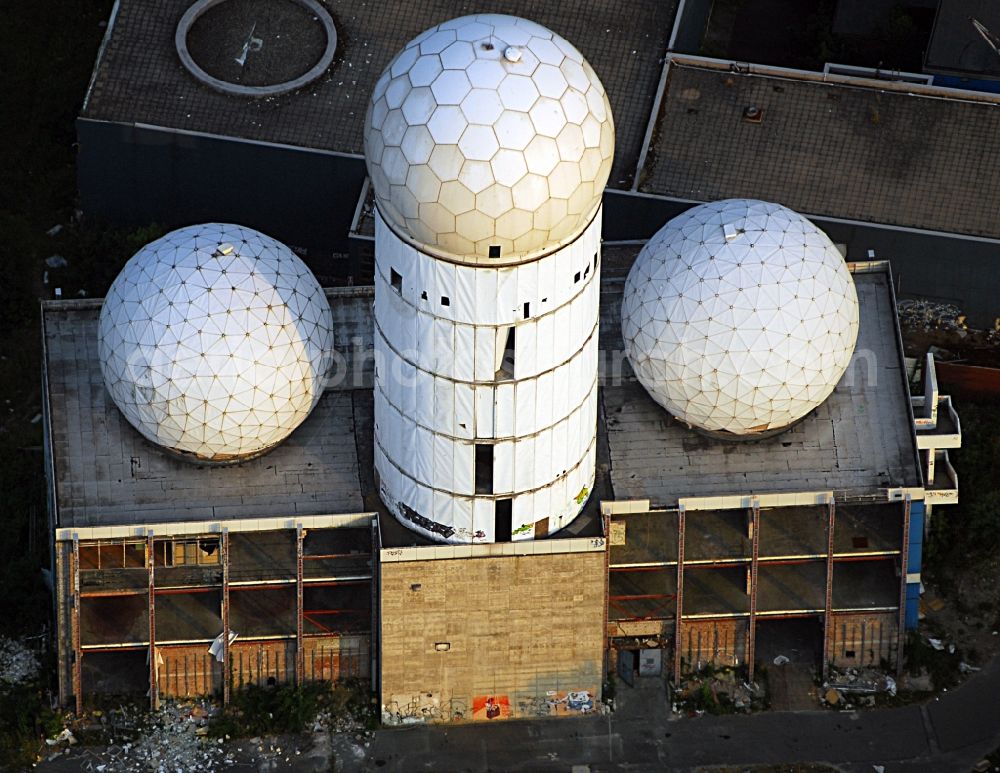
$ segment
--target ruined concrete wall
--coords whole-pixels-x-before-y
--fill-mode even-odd
[[[896,654],[898,642],[898,614],[894,612],[883,613],[843,613],[835,614],[827,631],[828,647],[832,664],[838,667],[879,666],[883,661],[891,667],[896,664]]]
[[[735,666],[745,664],[748,622],[744,619],[726,619],[722,620],[704,620],[684,621],[681,627],[680,641],[682,668],[683,672],[696,671],[708,663],[718,666]]]
[[[605,618],[605,553],[594,552],[407,561],[381,564],[381,698],[384,722],[474,720],[580,712],[597,706],[603,677]]]

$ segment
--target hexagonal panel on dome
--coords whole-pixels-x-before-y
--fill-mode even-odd
[[[595,214],[610,172],[614,146],[614,126],[605,90],[591,67],[570,43],[534,22],[511,16],[487,14],[454,19],[423,32],[403,49],[387,68],[373,90],[365,123],[365,152],[379,210],[396,233],[432,254],[475,262],[489,257],[491,247],[500,247],[500,264],[543,254],[574,239]],[[532,213],[548,201],[560,202],[543,213]]]
[[[755,437],[782,429],[802,418],[829,396],[849,365],[857,339],[859,319],[858,301],[853,279],[843,259],[826,234],[802,216],[778,204],[752,200],[725,200],[695,207],[668,222],[641,251],[627,278],[622,305],[622,331],[628,356],[637,377],[652,397],[674,416],[694,427],[726,435]]]
[[[129,422],[148,440],[176,453],[211,462],[230,462],[261,454],[281,442],[306,418],[321,396],[333,340],[332,314],[324,293],[311,272],[287,246],[252,229],[226,224],[209,224],[181,228],[147,245],[131,258],[114,281],[100,311],[99,350],[103,379],[114,401]]]

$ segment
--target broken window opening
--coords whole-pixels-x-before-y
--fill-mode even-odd
[[[402,290],[402,278],[401,274],[397,272],[394,268],[390,268],[390,281],[392,288],[401,294]]]
[[[578,283],[579,282],[581,278],[581,274],[580,272],[576,272],[574,276],[574,283]]]
[[[497,330],[497,360],[495,376],[496,381],[510,380],[514,378],[515,370],[516,330],[514,326],[506,327]]]
[[[530,302],[525,302],[523,305],[523,318],[528,319],[530,316]]]
[[[447,296],[441,296],[441,305],[444,306],[450,306],[450,298]]]
[[[495,542],[509,542],[512,538],[512,499],[507,498],[495,500]]]
[[[475,444],[474,448],[475,456],[475,494],[493,494],[494,459],[493,446],[488,444]]]
[[[501,258],[501,247],[498,245],[491,245],[489,248],[489,258]]]

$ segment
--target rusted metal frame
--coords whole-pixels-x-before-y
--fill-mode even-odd
[[[911,505],[911,496],[907,493],[904,498],[903,509],[903,529],[900,559],[900,585],[898,621],[897,659],[896,670],[898,675],[902,674],[904,663],[905,630],[907,585],[908,562],[910,531]]]
[[[80,587],[79,539],[74,533],[70,566],[70,580],[72,584],[71,635],[73,653],[72,670],[72,679],[76,713],[79,717],[83,708],[82,683],[82,656],[80,622],[80,606],[81,602]]]
[[[831,496],[828,501],[827,541],[826,579],[823,636],[823,653],[822,672],[825,679],[828,674],[830,662],[832,658],[831,645],[831,636],[834,629],[832,612],[833,604],[834,547],[835,522],[836,510],[834,498]]]
[[[295,655],[296,683],[301,685],[304,680],[305,655],[303,645],[303,619],[304,615],[303,604],[303,532],[302,525],[298,524],[296,528],[296,553],[297,557],[296,570],[296,651]]]
[[[678,508],[677,575],[677,582],[674,647],[674,663],[673,676],[675,683],[679,683],[681,674],[682,636],[683,596],[684,586],[684,563],[686,508],[682,503]]]
[[[760,506],[758,497],[754,497],[751,507],[751,523],[752,529],[750,575],[750,603],[748,629],[747,662],[748,666],[748,679],[752,683],[754,679],[755,663],[756,631],[757,603],[759,550],[760,518]]]
[[[159,701],[158,694],[155,611],[155,568],[154,535],[152,530],[148,530],[146,537],[148,596],[149,662],[149,693],[151,710],[157,710]]]
[[[228,528],[223,528],[221,536],[222,570],[222,599],[221,603],[223,670],[222,676],[223,690],[223,702],[224,706],[229,704],[231,696],[230,661],[230,612],[229,581],[230,567],[229,552],[230,542]]]

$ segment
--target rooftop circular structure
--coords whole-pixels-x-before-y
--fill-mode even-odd
[[[501,264],[539,257],[573,240],[594,217],[610,172],[614,146],[614,127],[608,98],[597,75],[574,45],[537,23],[512,16],[487,14],[457,18],[427,30],[405,46],[382,74],[371,95],[365,125],[365,153],[379,211],[395,233],[436,257],[467,262]]]
[[[804,417],[828,397],[849,365],[856,344],[859,321],[858,301],[853,279],[842,257],[827,235],[806,218],[781,205],[755,200],[733,199],[696,206],[668,222],[644,247],[627,277],[622,304],[622,331],[627,354],[637,377],[652,398],[676,418],[700,430],[735,439],[758,438],[778,432]]]
[[[333,320],[325,294],[308,268],[287,246],[257,231],[236,225],[214,223],[181,228],[145,246],[131,258],[114,281],[101,308],[98,345],[102,374],[109,393],[127,420],[149,441],[187,459],[226,464],[260,455],[280,443],[307,417],[320,398],[333,344]]]
[[[315,0],[198,0],[183,14],[175,33],[175,47],[182,64],[197,80],[218,91],[235,96],[254,97],[274,96],[296,90],[319,78],[331,65],[336,51],[337,35],[333,19],[323,5]]]

